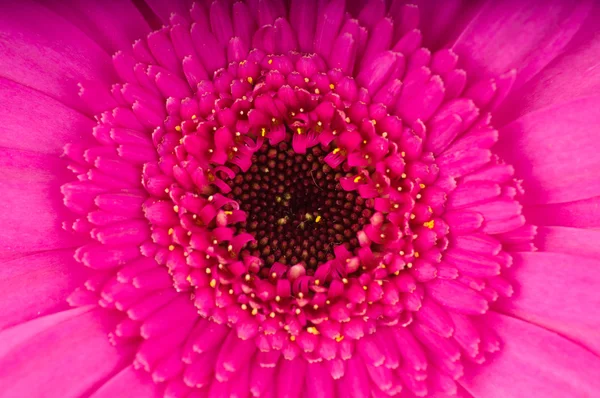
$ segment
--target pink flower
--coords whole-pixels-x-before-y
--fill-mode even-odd
[[[600,315],[600,258],[599,107],[599,8],[590,1],[471,2],[302,0],[216,0],[210,3],[142,1],[14,3],[0,5],[0,180],[2,184],[0,275],[0,397],[126,396],[209,397],[319,397],[449,396],[472,397],[560,396],[593,397],[600,391]]]

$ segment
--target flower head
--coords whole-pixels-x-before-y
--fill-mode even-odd
[[[75,177],[60,186],[65,205],[75,216],[63,216],[64,227],[82,240],[73,253],[79,267],[94,270],[68,298],[69,305],[97,313],[110,330],[108,340],[117,348],[132,377],[152,377],[151,387],[170,397],[201,396],[449,396],[490,391],[478,376],[514,353],[514,345],[504,350],[506,339],[529,328],[499,313],[507,313],[551,329],[544,318],[519,313],[519,297],[513,305],[514,286],[522,284],[510,267],[533,256],[536,229],[522,214],[530,189],[561,197],[547,171],[531,182],[523,171],[526,157],[511,156],[515,143],[537,138],[529,132],[527,115],[498,132],[495,122],[508,114],[506,100],[569,43],[540,28],[532,32],[558,41],[532,62],[521,49],[514,57],[525,65],[496,62],[477,40],[500,6],[465,7],[464,15],[475,14],[451,47],[441,47],[438,29],[453,34],[449,21],[461,18],[450,5],[441,6],[450,15],[421,30],[419,6],[397,2],[370,1],[360,5],[340,0],[324,2],[284,1],[233,2],[217,0],[209,4],[197,3],[168,15],[163,26],[115,52],[111,61],[118,77],[112,85],[81,81],[79,98],[95,116],[90,139],[71,140],[64,148],[64,158]],[[589,12],[588,5],[569,7],[558,0],[557,5],[570,12],[565,35],[571,39]],[[514,10],[516,21],[505,21],[508,30],[540,9],[557,19],[543,4]],[[152,9],[140,4],[139,11],[151,22],[165,5],[150,2]],[[540,246],[548,245],[553,231],[544,230]],[[524,138],[511,139],[511,131],[522,129]],[[534,166],[550,167],[537,157],[532,157]]]

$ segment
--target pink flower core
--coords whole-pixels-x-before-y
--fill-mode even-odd
[[[534,230],[525,223],[516,197],[521,193],[511,169],[489,151],[498,138],[488,114],[511,75],[466,86],[466,72],[456,68],[457,57],[449,48],[433,53],[420,46],[420,33],[411,25],[412,6],[404,6],[405,28],[384,17],[374,29],[398,38],[393,50],[377,52],[377,39],[358,41],[362,28],[356,19],[346,19],[337,38],[315,38],[315,49],[306,50],[287,19],[274,17],[251,37],[240,34],[250,22],[245,3],[234,3],[231,15],[224,2],[214,2],[209,11],[196,4],[191,11],[192,24],[175,14],[171,24],[134,43],[132,56],[120,51],[112,59],[122,81],[102,95],[83,85],[81,97],[93,105],[105,98],[94,134],[98,144],[92,147],[69,145],[65,151],[78,180],[62,187],[66,205],[80,216],[72,229],[92,235],[93,242],[76,250],[76,259],[99,272],[69,299],[76,306],[98,299],[102,306],[123,312],[123,319],[111,336],[115,343],[142,338],[134,364],[147,370],[175,396],[219,388],[250,371],[250,392],[259,397],[276,367],[302,373],[306,363],[321,363],[335,381],[346,375],[391,396],[405,387],[419,397],[437,391],[452,392],[463,372],[463,358],[479,363],[500,344],[484,320],[490,303],[513,292],[501,273],[512,264],[507,248],[530,248]],[[344,10],[334,1],[323,11],[333,19]]]

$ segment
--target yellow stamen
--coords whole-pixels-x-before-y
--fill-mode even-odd
[[[252,77],[248,77],[247,79],[248,83],[252,84],[253,82],[253,78]]]
[[[315,220],[316,223],[319,223],[321,219],[322,219],[320,215],[316,217]]]
[[[430,229],[433,229],[435,225],[435,220],[431,220],[431,221],[426,222],[422,225]]]

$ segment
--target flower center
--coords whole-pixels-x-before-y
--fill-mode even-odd
[[[238,233],[250,232],[256,240],[248,244],[248,252],[254,256],[262,258],[266,266],[270,267],[276,262],[287,265],[301,264],[308,268],[308,274],[312,275],[318,264],[334,259],[333,247],[343,244],[350,252],[358,247],[357,233],[368,220],[372,213],[373,201],[364,199],[355,193],[343,191],[339,181],[340,177],[352,175],[335,170],[324,162],[325,153],[321,147],[309,148],[306,154],[297,154],[286,141],[274,146],[265,144],[252,156],[252,165],[247,172],[239,172],[228,184],[232,190],[227,196],[237,201],[241,209],[247,213],[247,220],[238,226]],[[262,268],[263,277],[268,275],[268,268]]]

